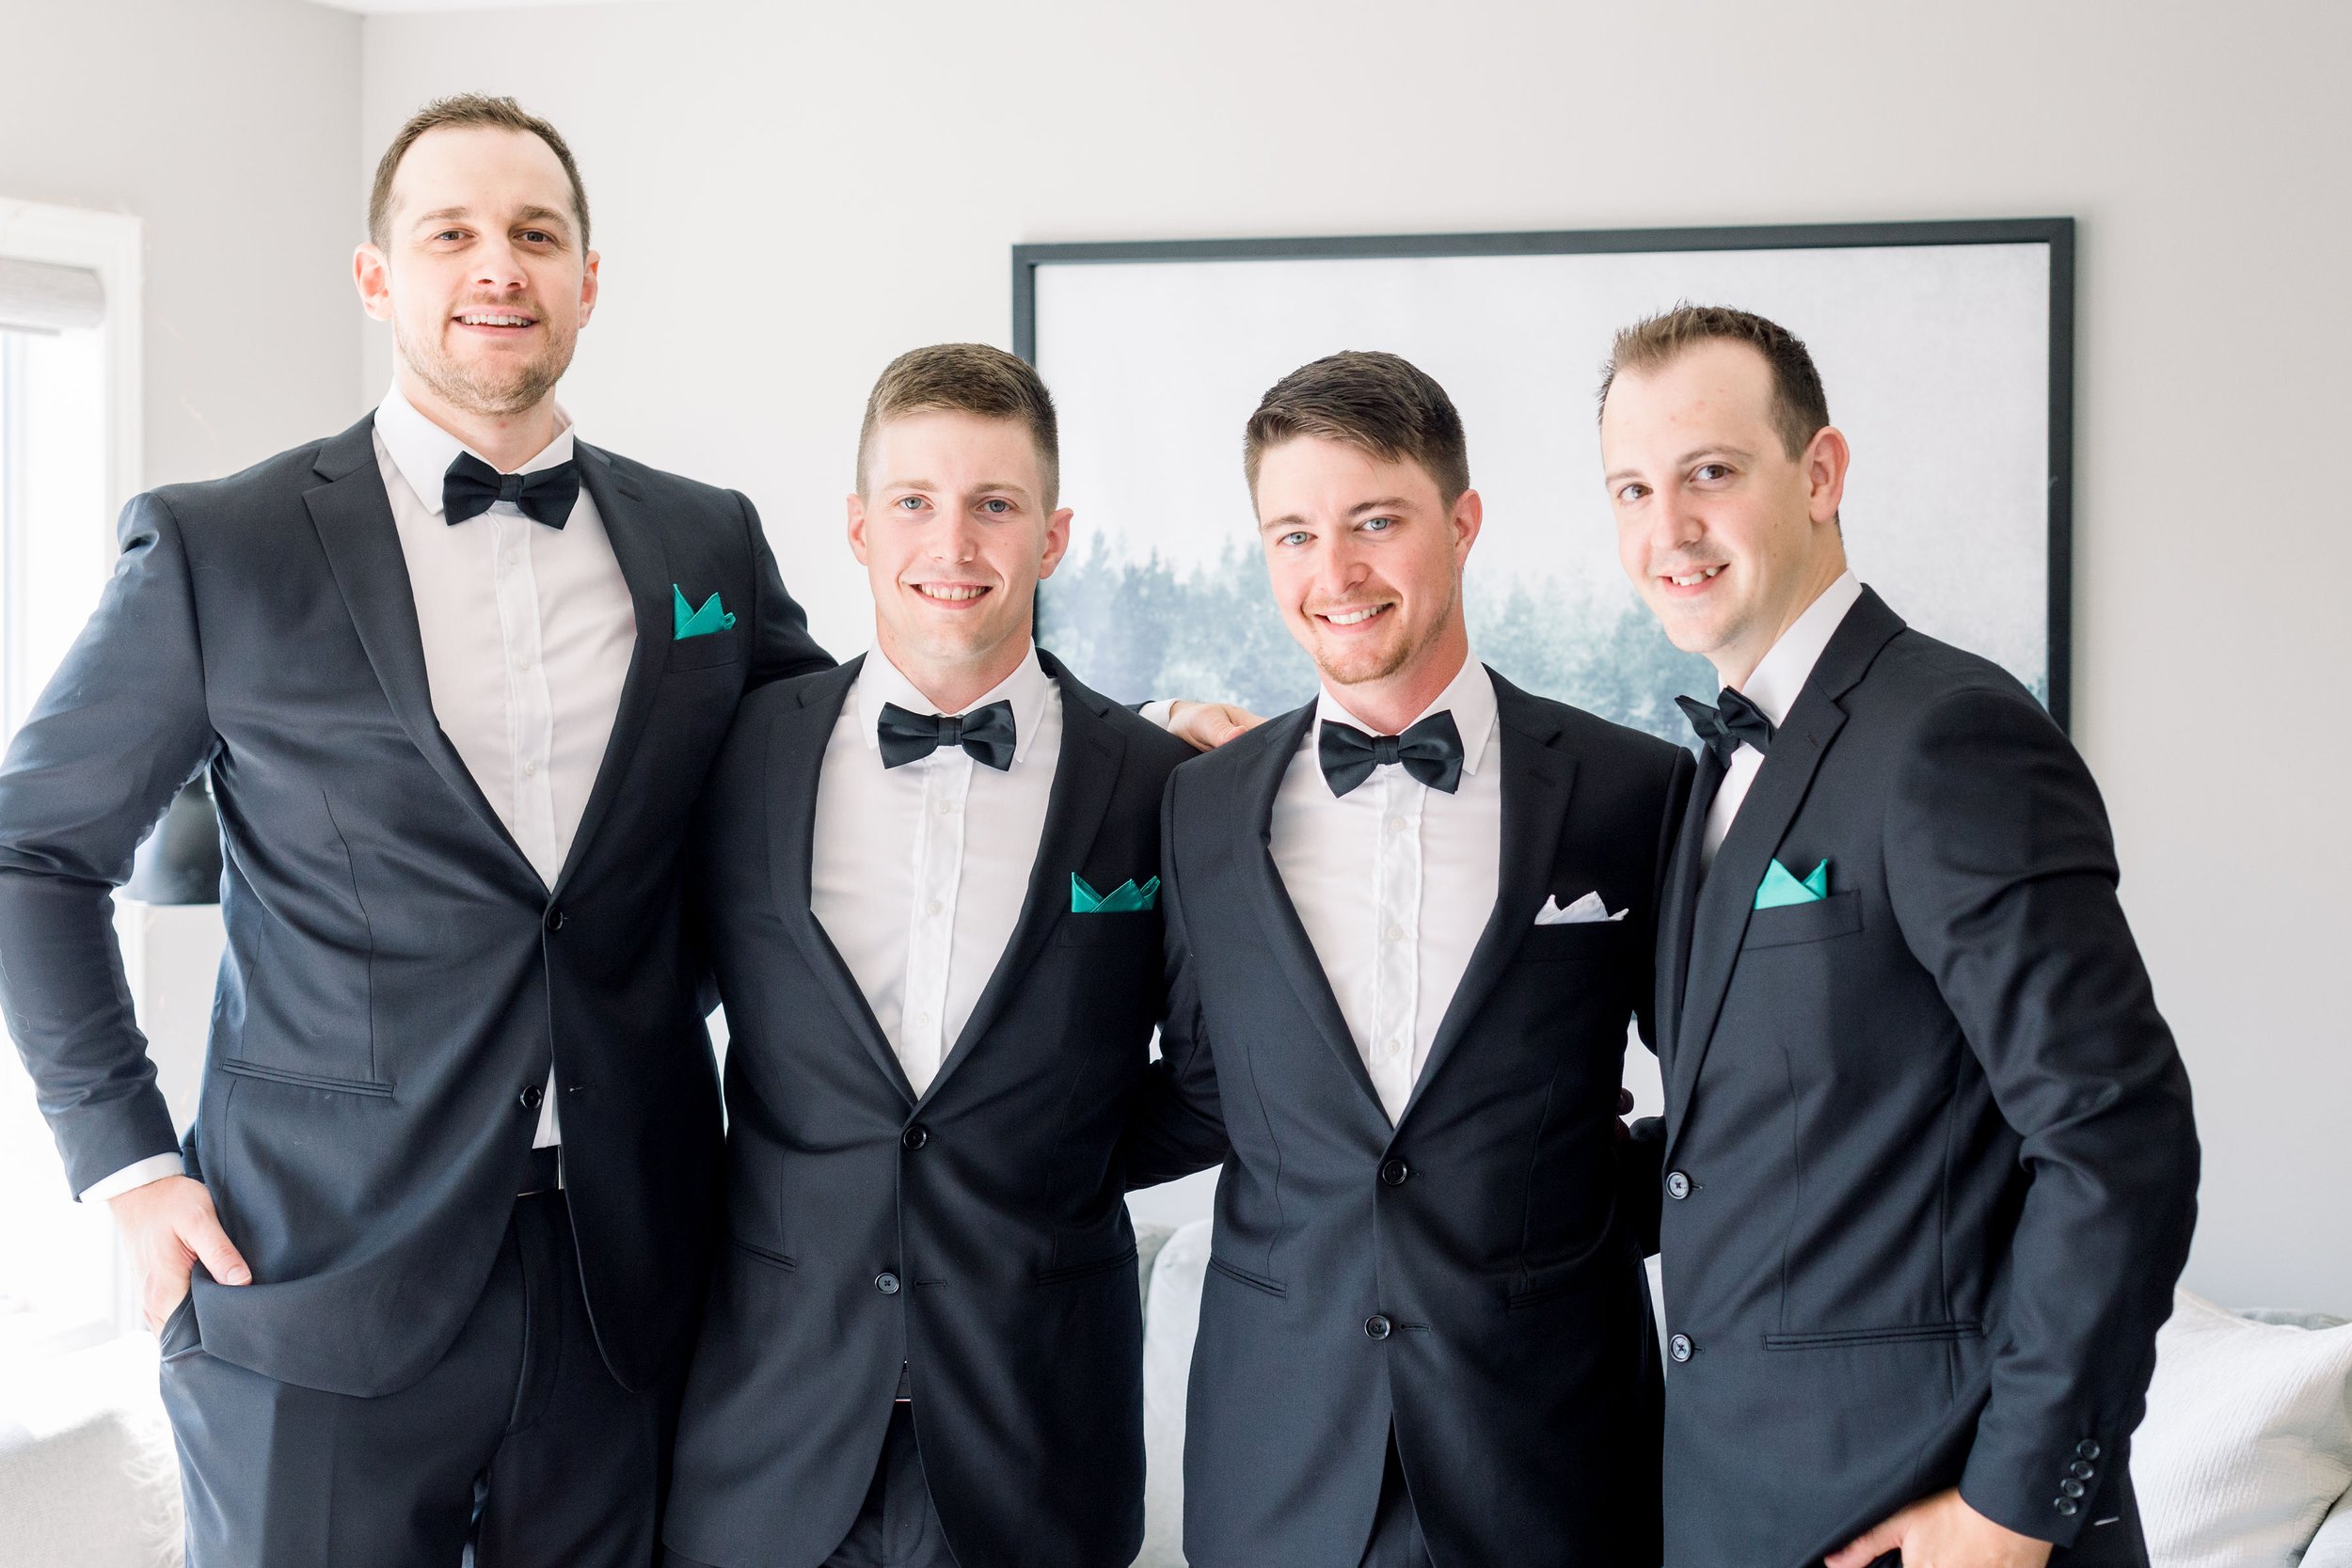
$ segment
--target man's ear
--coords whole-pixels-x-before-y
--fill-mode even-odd
[[[599,274],[600,253],[592,250],[586,253],[580,300],[580,325],[584,327],[592,318],[599,294]]]
[[[1457,567],[1464,562],[1483,525],[1483,501],[1475,488],[1465,490],[1454,503],[1450,520],[1454,531],[1454,553]]]
[[[1041,581],[1051,577],[1071,546],[1073,509],[1063,508],[1052,513],[1048,522],[1038,576]]]
[[[364,243],[356,247],[353,259],[354,281],[364,309],[372,319],[389,322],[392,317],[388,257],[372,243]]]
[[[847,535],[854,557],[863,566],[867,561],[866,531],[866,519],[863,499],[860,495],[853,493],[847,497]]]
[[[1816,433],[1803,456],[1803,466],[1808,486],[1808,515],[1814,523],[1836,523],[1842,502],[1842,492],[1851,463],[1851,449],[1842,433],[1834,426],[1825,426]]]

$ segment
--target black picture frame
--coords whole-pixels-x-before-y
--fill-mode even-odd
[[[1016,244],[1011,256],[1013,349],[1033,364],[1037,349],[1037,277],[1041,267],[1117,265],[1136,262],[1429,258],[2042,244],[2049,252],[2046,706],[2061,728],[2071,726],[2074,350],[2075,220],[2068,216],[2024,218],[1429,234]]]

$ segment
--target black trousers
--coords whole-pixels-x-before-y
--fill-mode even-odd
[[[896,1403],[876,1470],[858,1514],[844,1541],[826,1558],[824,1568],[957,1568],[928,1490],[909,1403]],[[663,1556],[664,1568],[712,1568],[673,1551]]]
[[[1432,1568],[1432,1562],[1404,1477],[1397,1449],[1391,1433],[1387,1451],[1383,1480],[1373,1526],[1360,1563],[1360,1568]]]
[[[161,1386],[182,1461],[190,1568],[647,1568],[656,1559],[662,1402],[656,1392],[629,1393],[612,1380],[592,1337],[563,1194],[546,1191],[519,1198],[488,1284],[451,1351],[417,1386],[370,1400],[283,1384],[208,1355],[185,1304],[164,1329]]]

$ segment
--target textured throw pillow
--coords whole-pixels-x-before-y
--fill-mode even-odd
[[[2153,1568],[2296,1568],[2329,1507],[2352,1485],[2352,1325],[2311,1330],[2248,1321],[2186,1291],[2177,1291],[2174,1314],[2158,1337],[2158,1357],[2145,1421],[2134,1440],[2131,1465]]]
[[[2352,1492],[2347,1492],[2329,1514],[2312,1543],[2301,1563],[2301,1568],[2352,1568]]]

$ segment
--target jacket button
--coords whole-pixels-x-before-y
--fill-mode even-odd
[[[874,1279],[876,1290],[885,1295],[893,1295],[898,1292],[900,1286],[899,1278],[893,1273],[885,1271],[877,1275]]]
[[[2053,1506],[2061,1516],[2071,1517],[2079,1512],[2080,1504],[2071,1497],[2062,1496],[2055,1499]]]
[[[1375,1340],[1384,1340],[1391,1336],[1393,1326],[1391,1320],[1384,1315],[1376,1314],[1367,1319],[1363,1329],[1369,1338]]]
[[[1670,1338],[1668,1349],[1672,1359],[1677,1363],[1688,1363],[1695,1351],[1692,1342],[1685,1334],[1676,1334]]]
[[[2094,1461],[2101,1457],[2102,1451],[2101,1446],[2094,1440],[2086,1439],[2078,1443],[2075,1451],[2078,1457],[2087,1461]]]
[[[1392,1188],[1403,1186],[1411,1175],[1410,1168],[1403,1160],[1391,1158],[1380,1166],[1379,1178],[1384,1184]]]
[[[546,929],[551,933],[561,930],[566,923],[566,916],[560,908],[550,908],[546,913],[544,922]]]
[[[2084,1460],[2077,1459],[2069,1465],[2069,1473],[2075,1479],[2088,1481],[2095,1476],[2095,1466]]]
[[[919,1150],[927,1145],[930,1135],[927,1129],[919,1123],[909,1127],[902,1132],[901,1139],[902,1146],[909,1150]]]
[[[539,1109],[544,1100],[544,1090],[541,1085],[534,1084],[525,1088],[519,1095],[519,1103],[525,1111],[535,1111]]]
[[[1680,1170],[1669,1172],[1665,1179],[1665,1191],[1670,1197],[1676,1200],[1687,1199],[1692,1189],[1692,1184],[1686,1173]]]
[[[2061,1481],[2059,1489],[2062,1497],[2072,1499],[2079,1499],[2084,1497],[2086,1489],[2080,1481],[2071,1478]]]

